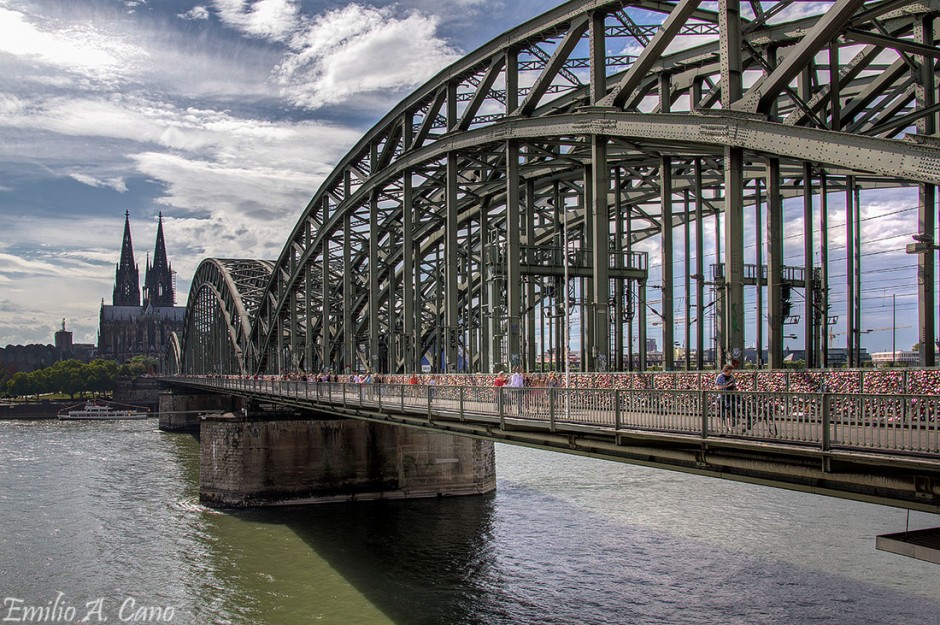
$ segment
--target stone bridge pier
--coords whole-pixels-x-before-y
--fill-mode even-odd
[[[208,414],[200,418],[200,500],[207,505],[228,507],[319,503],[358,500],[418,498],[484,494],[495,489],[495,455],[493,442],[423,431],[419,429],[341,418],[326,414],[279,410],[276,406],[251,404],[236,412]]]

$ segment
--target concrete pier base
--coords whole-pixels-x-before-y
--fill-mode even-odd
[[[492,442],[352,419],[264,418],[227,414],[205,416],[201,423],[200,500],[205,504],[219,506],[248,506],[317,503],[374,499],[413,498],[482,494],[495,489],[495,454]]]
[[[198,432],[200,428],[200,420],[202,415],[209,413],[236,412],[240,410],[242,400],[236,397],[213,394],[185,394],[177,392],[160,392],[159,397],[159,429],[168,432]]]

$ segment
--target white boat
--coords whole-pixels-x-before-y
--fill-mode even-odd
[[[59,414],[57,419],[64,420],[110,420],[133,419],[144,419],[149,416],[147,412],[135,409],[116,409],[106,405],[99,405],[89,401],[83,408],[77,409],[69,410],[64,414]]]

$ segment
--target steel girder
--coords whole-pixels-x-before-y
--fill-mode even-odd
[[[273,268],[241,352],[248,372],[356,368],[410,372],[426,357],[434,369],[488,370],[497,365],[536,365],[535,345],[561,347],[559,314],[579,315],[583,357],[591,369],[623,368],[623,335],[635,309],[640,325],[640,366],[644,364],[646,264],[633,253],[635,244],[651,237],[670,242],[674,230],[694,224],[698,241],[708,215],[724,214],[722,278],[715,285],[719,352],[734,358],[744,349],[744,207],[766,205],[768,227],[767,302],[771,366],[782,366],[783,199],[802,196],[804,217],[811,214],[814,196],[824,205],[826,193],[843,192],[847,205],[864,188],[920,187],[919,236],[932,243],[936,232],[936,186],[940,181],[936,34],[939,2],[837,0],[831,3],[700,1],[609,2],[571,1],[501,36],[439,73],[378,122],[339,163],[304,210]],[[923,365],[935,364],[935,245],[920,255],[919,288]],[[662,324],[674,327],[671,277],[664,272]],[[813,270],[813,230],[808,228],[804,270],[808,295]],[[697,335],[705,333],[701,270],[695,307]],[[809,363],[819,351],[818,329],[805,322]],[[659,244],[662,267],[673,265],[672,244]],[[805,317],[826,324],[826,301]],[[665,368],[675,365],[667,349]]]
[[[186,309],[183,335],[168,360],[176,359],[179,363],[178,372],[193,374],[247,374],[245,365],[253,350],[250,340],[251,326],[263,299],[275,264],[271,261],[228,259],[205,259],[198,267],[192,282]]]

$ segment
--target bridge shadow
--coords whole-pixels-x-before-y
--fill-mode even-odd
[[[491,577],[487,569],[492,566],[493,550],[494,494],[481,496],[415,500],[374,501],[242,510],[227,509],[224,514],[251,524],[268,524],[286,527],[304,543],[364,599],[392,622],[413,624],[478,623],[471,613],[486,589],[480,585]]]
[[[382,616],[370,621],[406,625],[534,623],[548,624],[720,622],[776,623],[882,623],[886,622],[931,623],[939,602],[913,596],[900,589],[868,584],[838,571],[806,569],[769,556],[728,549],[642,525],[624,524],[535,489],[503,481],[499,493],[487,496],[405,501],[380,501],[273,509],[227,510],[224,515],[253,527],[286,528],[315,553],[317,558],[304,554],[291,565],[272,553],[260,554],[265,570],[278,571],[287,566],[309,567],[320,558]],[[313,610],[332,590],[327,585],[307,588],[309,595],[297,601],[286,588],[280,598],[298,610]],[[251,609],[267,613],[261,621],[268,624],[309,621],[275,617],[259,603]]]

